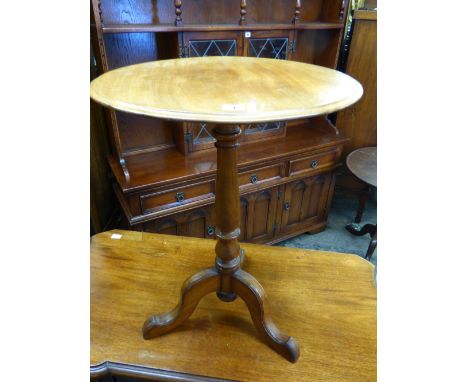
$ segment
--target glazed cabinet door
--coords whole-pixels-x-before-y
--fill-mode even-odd
[[[215,225],[214,212],[214,205],[210,205],[189,211],[169,216],[166,218],[162,218],[152,221],[143,223],[143,231],[148,232],[184,236],[204,238],[214,238]]]
[[[275,219],[277,207],[277,203],[278,187],[274,187],[242,196],[240,206],[240,226],[241,232],[240,241],[254,242],[261,243],[270,241],[273,239],[275,231]]]
[[[323,173],[308,178],[297,180],[286,185],[282,207],[280,233],[286,234],[306,227],[322,220],[326,217],[327,204],[333,176],[331,173]]]
[[[268,31],[258,31],[244,32],[244,56],[253,57],[279,59],[292,59],[295,48],[295,30],[270,30]]]
[[[243,42],[241,32],[235,31],[221,31],[217,32],[181,32],[180,57],[195,57],[218,56],[238,56],[243,54],[242,46]],[[196,123],[189,123],[185,124],[185,140],[188,146],[188,152],[192,152],[202,150],[213,147],[215,140],[211,133],[213,125],[205,122],[198,122]]]
[[[244,32],[243,55],[249,57],[253,57],[277,59],[291,59],[295,44],[295,31],[291,30],[274,30],[272,31],[258,31]],[[244,133],[243,141],[248,142],[275,136],[284,136],[286,132],[286,122],[282,121],[265,123],[249,124],[243,126]]]

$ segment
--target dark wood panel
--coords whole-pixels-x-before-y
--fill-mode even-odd
[[[123,155],[128,155],[134,152],[143,150],[163,148],[174,147],[172,123],[154,118],[120,112],[116,112],[122,145]]]
[[[354,22],[352,37],[346,68],[346,72],[357,80],[363,85],[364,91],[363,97],[353,106],[338,113],[336,124],[342,134],[350,138],[349,143],[345,145],[343,155],[344,157],[352,151],[359,148],[369,146],[376,146],[377,142],[377,20],[356,19]],[[366,13],[370,13],[376,18],[376,11],[359,11],[361,14]]]
[[[341,29],[334,30],[303,30],[297,31],[297,36],[296,51],[294,55],[294,60],[307,63],[311,63],[332,68],[336,68],[339,43],[341,36]]]
[[[104,38],[107,56],[109,70],[125,66],[145,62],[157,60],[157,47],[156,38],[154,33],[123,33],[121,34],[105,34]]]
[[[182,0],[182,19],[184,24],[236,24],[239,22],[240,14],[240,7],[239,0],[192,0],[186,1]]]
[[[301,3],[300,22],[306,22],[319,21],[321,13],[322,6],[323,0],[303,0]]]
[[[173,23],[175,18],[174,8],[172,0],[165,1],[143,0],[101,0],[102,17],[104,24],[122,24],[155,23]]]

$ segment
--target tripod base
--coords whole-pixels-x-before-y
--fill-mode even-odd
[[[265,293],[259,282],[247,272],[240,269],[231,275],[230,283],[233,297],[238,296],[247,304],[254,325],[263,341],[273,349],[291,362],[297,362],[299,355],[299,348],[294,338],[282,334],[274,324],[270,316]],[[162,335],[172,330],[189,318],[202,298],[210,292],[219,292],[221,287],[221,275],[216,268],[209,268],[195,274],[185,281],[182,288],[180,302],[174,309],[167,313],[150,317],[143,325],[143,338],[150,339]],[[226,293],[222,292],[220,297],[223,301],[230,300],[222,298]]]

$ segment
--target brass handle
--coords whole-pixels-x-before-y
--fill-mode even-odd
[[[286,211],[289,210],[290,206],[290,203],[289,202],[285,202],[284,204],[284,208]]]
[[[250,181],[253,185],[254,184],[258,181],[258,178],[256,174],[253,174],[252,176],[251,174]]]
[[[207,233],[210,237],[211,236],[214,234],[215,230],[213,226],[208,226],[207,229]]]
[[[314,159],[314,161],[313,159],[310,163],[310,165],[312,168],[316,168],[318,165],[318,161]]]
[[[175,198],[177,202],[181,202],[184,201],[185,195],[184,197],[184,192],[177,192],[175,196]]]

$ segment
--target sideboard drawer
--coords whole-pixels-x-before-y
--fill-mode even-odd
[[[338,152],[337,150],[332,150],[323,153],[317,154],[303,158],[292,160],[289,163],[289,176],[310,172],[322,167],[332,164],[337,158]]]
[[[284,167],[283,162],[275,165],[264,167],[243,172],[239,173],[239,187],[250,185],[281,178],[283,175],[283,169]]]
[[[140,195],[140,200],[141,210],[143,214],[188,203],[212,197],[214,197],[214,181],[210,181],[208,182],[200,183],[184,187],[177,188],[156,192],[150,194]]]

